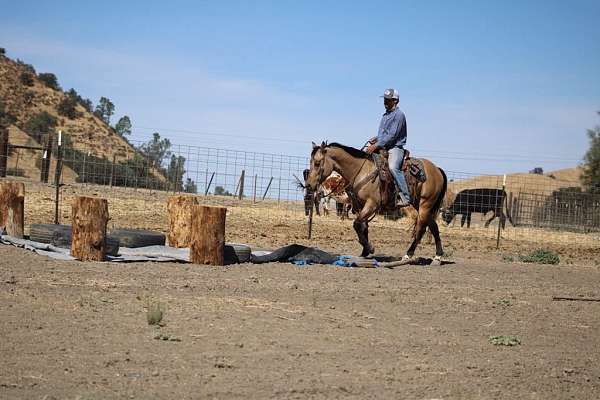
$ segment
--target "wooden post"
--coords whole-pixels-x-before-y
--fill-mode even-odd
[[[309,211],[308,230],[308,238],[309,240],[312,239],[312,234],[313,216],[313,208],[314,210],[312,199],[311,200],[311,206]]]
[[[239,192],[238,197],[239,200],[242,200],[244,192],[245,171],[246,170],[242,170],[240,178]]]
[[[226,208],[222,207],[215,207],[200,205],[195,205],[192,207],[191,230],[190,262],[197,264],[224,265],[224,260],[225,226]]]
[[[169,246],[179,248],[190,247],[192,229],[191,228],[192,210],[194,205],[198,205],[198,201],[195,196],[187,195],[170,196],[167,202],[167,207],[169,222],[169,228],[167,236]]]
[[[256,203],[256,199],[257,181],[257,175],[254,176],[253,187],[253,203]]]
[[[24,183],[4,181],[5,182],[0,182],[0,231],[5,229],[7,234],[14,237],[23,238],[24,228],[24,196],[25,190]]]
[[[0,177],[5,177],[7,172],[7,163],[9,156],[9,133],[7,128],[0,126]]]
[[[106,253],[106,245],[105,240],[107,223],[109,218],[108,209],[108,203],[106,199],[90,197],[77,197],[72,207],[72,238],[71,255],[76,258],[83,261],[103,261]]]

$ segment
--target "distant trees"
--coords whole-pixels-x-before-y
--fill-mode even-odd
[[[109,99],[105,97],[101,97],[98,104],[95,109],[94,113],[97,117],[101,119],[107,124],[109,125],[111,116],[114,114],[115,107],[113,103]]]
[[[167,169],[167,178],[171,185],[173,191],[183,191],[183,176],[185,173],[184,165],[186,160],[185,157],[172,154],[170,162]]]
[[[33,116],[27,120],[24,126],[24,130],[37,141],[39,142],[43,134],[47,134],[54,130],[56,126],[57,122],[55,117],[44,111]]]
[[[62,90],[58,82],[56,75],[52,73],[39,73],[38,77],[42,83],[46,86],[52,89],[57,90]]]
[[[216,186],[214,192],[215,195],[231,196],[231,193],[226,190],[221,186]]]
[[[126,115],[122,117],[121,117],[115,126],[115,130],[119,136],[124,137],[131,134],[131,132],[132,126],[130,118]]]
[[[536,167],[529,171],[530,174],[536,174],[543,175],[544,172],[542,167]]]
[[[16,117],[7,111],[5,106],[3,102],[0,100],[0,133],[2,133],[9,125],[14,123],[16,121]]]
[[[71,119],[75,119],[81,115],[76,109],[76,107],[80,98],[76,91],[72,89],[66,92],[64,97],[58,105],[57,110],[59,114]]]
[[[584,156],[583,173],[581,179],[584,187],[587,191],[595,193],[600,193],[600,126],[597,126],[592,129],[588,129],[587,133],[590,140],[590,147]],[[598,112],[599,116],[600,112]]]
[[[195,182],[189,178],[187,178],[184,187],[184,192],[194,194],[198,193],[197,192],[197,186]]]
[[[33,74],[25,71],[21,73],[19,77],[20,82],[25,86],[26,86],[30,87],[34,85],[34,81]]]
[[[6,53],[6,52],[5,48],[0,47],[0,56],[4,56]]]
[[[148,159],[153,167],[160,168],[165,158],[169,157],[171,154],[170,150],[171,144],[170,140],[166,138],[162,139],[159,133],[155,131],[151,140],[141,145],[139,149]]]

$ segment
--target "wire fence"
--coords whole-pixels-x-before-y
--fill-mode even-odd
[[[287,224],[297,236],[305,234],[308,211],[304,190],[297,184],[303,181],[303,171],[309,166],[309,158],[294,156],[173,144],[169,149],[144,147],[144,143],[134,141],[128,154],[105,154],[83,150],[66,136],[62,136],[60,146],[57,137],[45,136],[39,145],[26,137],[13,137],[8,142],[3,156],[0,152],[0,173],[4,172],[6,179],[20,179],[27,183],[30,200],[31,220],[39,222],[63,222],[69,218],[71,197],[84,194],[101,196],[113,201],[117,224],[132,227],[158,228],[164,226],[166,197],[174,193],[188,193],[202,196],[203,203],[228,205],[230,214],[248,215],[252,213],[273,219],[276,224]],[[600,196],[582,192],[577,175],[557,176],[527,173],[502,176],[446,171],[449,180],[448,191],[439,219],[444,232],[460,233],[475,238],[528,240],[542,244],[551,241],[566,243],[575,241],[597,247],[600,228]],[[316,216],[315,223],[341,216],[339,212]],[[410,219],[400,215],[382,216],[408,225]],[[316,210],[322,211],[323,203],[319,203]]]

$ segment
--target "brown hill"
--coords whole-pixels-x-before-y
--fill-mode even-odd
[[[111,162],[114,158],[118,164],[134,158],[139,152],[111,127],[79,103],[75,105],[76,116],[70,118],[60,114],[58,110],[59,104],[68,96],[61,90],[50,87],[43,82],[32,67],[20,61],[14,61],[0,53],[0,98],[7,113],[12,115],[17,119],[9,128],[9,143],[13,145],[28,143],[32,146],[40,146],[39,137],[35,137],[31,132],[27,133],[25,128],[28,120],[41,112],[47,112],[57,120],[56,131],[61,130],[72,148],[82,154],[86,154],[104,165],[104,161]],[[17,165],[25,175],[34,178],[39,172],[39,168],[35,165],[41,154],[20,149],[13,151],[8,161],[8,169],[13,168]],[[165,176],[155,168],[150,167],[151,175],[150,179],[156,182],[165,182]],[[66,168],[64,178],[67,182],[75,179],[77,175],[74,171]],[[24,74],[29,76],[29,83],[23,80]],[[16,154],[19,154],[19,160],[17,164]],[[25,158],[31,159],[26,162]]]
[[[577,167],[558,170],[543,175],[539,174],[523,173],[506,174],[506,191],[516,194],[521,193],[525,193],[547,195],[560,188],[569,187],[581,187],[581,183],[579,179],[581,174],[581,168]],[[487,175],[483,176],[466,177],[462,179],[456,179],[449,184],[449,189],[455,193],[465,189],[482,188],[501,188],[503,183],[503,175]]]

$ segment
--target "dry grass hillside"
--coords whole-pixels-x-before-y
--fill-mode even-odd
[[[507,174],[506,179],[506,192],[512,192],[516,195],[523,192],[534,194],[547,195],[560,188],[567,187],[581,187],[581,183],[579,179],[582,171],[579,167],[558,170],[541,175],[540,174],[522,173]],[[453,193],[457,193],[462,190],[466,189],[483,188],[502,188],[503,176],[499,175],[490,175],[488,176],[477,176],[459,180],[455,180],[449,184],[449,188]]]
[[[80,116],[72,119],[59,115],[57,108],[60,102],[66,97],[62,91],[47,87],[37,76],[33,75],[33,83],[30,87],[21,82],[20,77],[23,72],[27,72],[27,67],[8,58],[0,55],[0,97],[5,105],[6,111],[15,116],[17,120],[14,125],[21,129],[29,118],[38,113],[45,111],[57,119],[57,130],[61,130],[72,138],[73,148],[85,152],[89,152],[96,157],[111,159],[115,154],[120,160],[131,156],[135,152],[134,148],[103,121],[78,104],[76,109]]]

